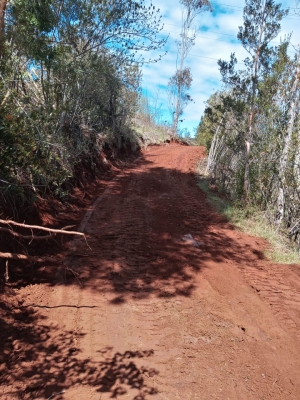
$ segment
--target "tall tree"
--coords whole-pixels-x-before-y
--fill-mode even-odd
[[[195,18],[201,14],[204,11],[212,10],[209,0],[180,0],[180,4],[182,5],[182,22],[180,38],[177,42],[177,48],[176,71],[174,75],[170,79],[168,85],[169,102],[173,121],[173,134],[176,135],[178,130],[178,125],[179,119],[188,103],[192,100],[188,92],[191,86],[192,78],[190,68],[184,66],[186,58],[195,42],[198,30],[195,24]]]
[[[238,38],[250,56],[245,59],[245,65],[247,69],[247,73],[242,80],[240,76],[235,70],[236,58],[232,54],[230,63],[219,60],[219,66],[224,82],[235,88],[246,90],[249,104],[248,121],[248,127],[245,136],[245,160],[243,184],[243,194],[244,202],[248,200],[250,189],[250,180],[249,176],[250,172],[251,152],[251,148],[253,144],[253,131],[256,115],[258,88],[260,80],[267,74],[271,67],[272,56],[274,53],[273,49],[269,46],[270,42],[277,36],[280,30],[280,22],[285,15],[289,12],[281,8],[281,4],[276,4],[274,0],[246,0],[244,11],[244,25],[239,28]]]

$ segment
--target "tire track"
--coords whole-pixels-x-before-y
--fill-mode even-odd
[[[275,314],[281,322],[283,327],[289,332],[292,332],[300,340],[300,289],[297,275],[292,271],[288,265],[266,264],[248,265],[243,267],[242,270],[245,275],[247,280],[259,295],[262,298],[271,306]]]

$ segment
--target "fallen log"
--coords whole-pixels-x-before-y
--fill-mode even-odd
[[[57,229],[47,228],[42,226],[34,225],[29,225],[21,223],[18,223],[14,221],[10,220],[4,220],[0,219],[0,223],[6,225],[12,225],[28,229],[35,229],[53,233],[60,234],[77,235],[85,237],[85,234],[81,232],[73,231],[64,230],[68,228],[68,227],[61,229]]]

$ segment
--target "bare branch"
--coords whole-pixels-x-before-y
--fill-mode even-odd
[[[51,234],[42,236],[28,235],[23,235],[12,230],[6,228],[0,227],[0,231],[2,231],[10,234],[15,237],[26,240],[44,240],[52,238],[54,234],[53,235]]]
[[[34,225],[29,225],[21,223],[18,223],[14,221],[10,220],[4,220],[0,219],[0,223],[3,224],[8,225],[12,225],[28,229],[36,229],[48,232],[55,233],[65,234],[72,235],[77,235],[85,237],[85,234],[81,232],[71,231],[67,231],[63,229],[66,229],[70,227],[68,227],[61,229],[57,229],[47,228],[42,226]]]

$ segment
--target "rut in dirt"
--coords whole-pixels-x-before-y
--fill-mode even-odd
[[[9,338],[5,344],[1,384],[4,394],[0,399],[47,399],[51,396],[57,400],[86,399],[92,400],[121,399],[140,400],[249,399],[296,400],[300,398],[299,358],[300,298],[300,277],[297,267],[274,265],[266,260],[263,253],[265,242],[237,231],[226,219],[215,212],[208,204],[204,193],[197,187],[196,165],[204,155],[203,148],[174,145],[152,148],[110,182],[102,194],[87,212],[80,225],[86,234],[89,246],[81,239],[70,242],[65,263],[78,273],[82,288],[74,277],[59,272],[45,283],[32,285],[20,289],[15,297],[15,310],[7,310]]]

